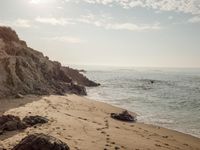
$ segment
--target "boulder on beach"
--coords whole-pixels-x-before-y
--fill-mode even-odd
[[[26,129],[28,127],[33,126],[37,124],[43,124],[48,122],[48,119],[44,117],[38,116],[27,116],[23,118],[25,119],[21,120],[18,116],[8,115],[2,115],[4,116],[0,116],[0,134],[2,134],[6,131],[12,131]]]
[[[49,60],[49,58],[44,56],[41,52],[35,50],[27,46],[26,42],[20,39],[15,31],[8,27],[0,27],[0,73],[1,71],[0,78],[0,98],[11,96],[19,98],[23,98],[23,95],[32,94],[42,95],[55,94],[63,95],[66,93],[73,93],[81,95],[86,95],[85,86],[97,86],[100,85],[90,80],[78,71],[78,70],[67,67],[62,66],[59,62]],[[74,87],[73,83],[77,83]]]
[[[0,130],[2,134],[4,130],[5,131],[11,131],[24,129],[26,128],[26,124],[25,124],[21,121],[19,117],[11,115],[2,115],[4,116],[0,116]]]
[[[122,121],[131,122],[135,122],[136,121],[136,117],[132,115],[126,110],[124,111],[123,112],[118,114],[116,113],[111,113],[111,118]]]
[[[33,126],[37,124],[43,124],[48,122],[48,119],[44,117],[36,115],[37,116],[27,116],[23,118],[22,122],[26,123],[25,124],[29,126]]]
[[[60,140],[48,135],[46,135],[42,133],[38,133],[30,135],[29,135],[23,139],[22,140],[20,143],[15,146],[12,150],[70,150],[69,146],[65,143]]]

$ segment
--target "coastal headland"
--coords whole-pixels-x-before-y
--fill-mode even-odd
[[[48,139],[48,135],[56,138],[67,144],[71,150],[116,150],[120,149],[131,150],[200,150],[200,139],[186,134],[156,126],[135,122],[124,122],[111,118],[111,113],[120,113],[125,110],[121,108],[115,107],[108,104],[88,99],[83,96],[87,94],[85,86],[99,86],[100,84],[90,80],[86,77],[78,70],[63,66],[58,62],[49,60],[49,58],[41,53],[27,46],[26,42],[19,39],[15,31],[8,27],[0,27],[0,114],[1,120],[5,125],[0,124],[0,150],[11,150],[26,136],[36,133],[43,133]],[[18,130],[18,123],[20,119],[38,115],[42,118],[44,117],[49,122],[42,124],[37,124]],[[13,123],[10,119],[12,119],[11,115],[16,116]],[[134,112],[129,112],[134,116],[137,116]],[[8,121],[4,118],[8,114]],[[17,129],[12,132],[8,129]]]

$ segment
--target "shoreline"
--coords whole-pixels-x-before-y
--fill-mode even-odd
[[[178,129],[165,127],[163,124],[163,126],[159,124],[156,124],[155,122],[155,124],[151,122],[147,122],[138,120],[138,117],[137,117],[137,121],[140,123],[147,124],[145,125],[150,125],[164,128],[178,132],[188,135],[195,137],[200,139],[200,135],[196,134],[193,134],[188,132],[184,132],[184,130],[181,131],[181,128],[179,131]],[[124,110],[128,110],[126,111],[131,112],[135,114],[137,115],[135,116],[139,116],[137,113],[138,112],[132,112],[131,110],[124,107],[120,107],[119,105],[115,105],[111,103],[107,102],[104,101],[106,100],[102,100],[98,99],[98,100],[92,97],[92,98],[89,96],[83,96],[86,98],[90,100],[96,101],[97,102],[101,102],[112,106],[120,108]]]
[[[69,95],[63,96],[51,95],[49,96],[28,96],[21,99],[2,100],[0,108],[0,116],[5,110],[4,114],[11,114],[16,115],[22,118],[27,115],[40,115],[45,116],[50,120],[48,124],[39,125],[35,128],[29,128],[22,131],[8,132],[0,136],[0,148],[3,147],[9,149],[18,143],[24,136],[34,133],[45,133],[54,136],[67,143],[72,150],[82,149],[84,150],[93,148],[98,149],[136,149],[141,150],[146,149],[155,150],[176,149],[187,150],[189,149],[200,150],[200,138],[173,130],[153,125],[138,122],[134,123],[128,123],[115,120],[110,117],[110,113],[116,112],[117,113],[121,112],[124,109],[105,103],[75,95]]]

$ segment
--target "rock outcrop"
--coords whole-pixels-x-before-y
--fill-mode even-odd
[[[5,131],[11,131],[25,129],[26,127],[26,125],[21,121],[19,117],[11,115],[2,115],[4,116],[0,116],[0,130],[1,134]]]
[[[2,115],[4,116],[0,116],[0,135],[7,131],[12,131],[26,129],[28,127],[35,126],[33,125],[48,123],[49,120],[47,118],[40,116],[36,115],[38,116],[27,116],[25,117],[21,120],[18,116],[8,115]]]
[[[48,123],[49,120],[46,118],[41,116],[35,115],[37,116],[27,116],[23,118],[22,122],[23,122],[28,126],[33,126],[37,124],[41,124]]]
[[[135,122],[136,121],[136,117],[132,115],[126,110],[124,111],[123,112],[118,114],[116,113],[111,113],[111,118],[122,121],[131,122]]]
[[[32,48],[28,47],[25,41],[20,40],[18,36],[15,31],[8,27],[0,27],[0,98],[10,96],[33,94],[41,95],[56,94],[73,93],[82,95],[86,95],[86,91],[84,86],[97,86],[100,85],[88,79],[82,74],[78,70],[67,67],[63,67],[59,62],[49,60],[49,58],[44,56],[42,53],[32,49]]]
[[[23,139],[20,143],[15,146],[12,150],[70,150],[69,146],[65,143],[54,137],[40,133],[36,133],[36,134],[29,135]]]

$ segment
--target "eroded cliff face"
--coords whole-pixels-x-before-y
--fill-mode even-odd
[[[42,53],[32,49],[27,46],[25,41],[20,40],[18,36],[15,31],[8,27],[0,27],[0,98],[9,96],[13,96],[17,94],[40,94],[38,95],[55,94],[74,93],[76,94],[85,95],[86,91],[84,86],[98,86],[98,84],[88,79],[82,74],[77,70],[68,67],[64,67],[58,62],[52,61],[45,57]]]

